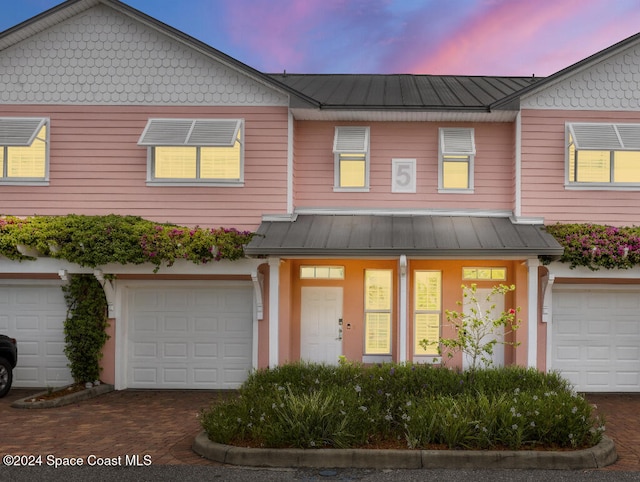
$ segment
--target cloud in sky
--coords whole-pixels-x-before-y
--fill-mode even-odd
[[[180,30],[259,70],[266,72],[331,73],[409,73],[491,75],[549,75],[640,31],[640,0],[232,0],[124,0],[127,4]],[[0,24],[1,31],[58,4],[59,0],[19,0],[4,6]]]

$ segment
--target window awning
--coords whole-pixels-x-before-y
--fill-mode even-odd
[[[46,118],[0,118],[0,146],[30,146],[46,121]]]
[[[147,124],[139,140],[137,145],[156,146],[222,146],[231,147],[235,144],[242,121],[238,119],[149,119]]]
[[[476,151],[475,149],[474,132],[472,128],[441,128],[439,133],[440,135],[440,148],[443,155],[475,155]]]
[[[369,127],[349,126],[340,126],[335,128],[335,132],[333,150],[334,153],[367,153],[369,146]]]
[[[258,231],[259,236],[255,236],[245,250],[246,254],[256,256],[394,256],[402,254],[414,256],[560,256],[564,250],[554,237],[545,231],[542,225],[514,224],[508,218],[495,217],[405,215],[298,215],[294,221],[263,221]]]
[[[609,124],[587,123],[570,123],[568,126],[574,143],[577,149],[605,150],[640,150],[640,124]]]

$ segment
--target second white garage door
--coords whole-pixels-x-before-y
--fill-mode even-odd
[[[209,285],[133,288],[128,291],[128,349],[127,386],[133,388],[199,389],[217,389],[238,388],[247,377],[252,365],[252,334],[253,302],[251,285]]]
[[[551,368],[559,371],[575,385],[578,391],[591,392],[640,392],[640,290],[620,287],[593,287],[576,285],[572,286],[554,288],[552,334],[552,353]]]

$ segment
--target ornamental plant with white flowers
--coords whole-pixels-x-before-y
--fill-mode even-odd
[[[458,311],[452,310],[446,310],[447,321],[454,328],[455,337],[441,339],[437,342],[431,342],[425,339],[420,341],[420,346],[426,349],[433,344],[438,344],[438,352],[442,357],[453,358],[455,354],[461,352],[469,358],[469,370],[474,371],[481,365],[486,368],[492,365],[493,361],[492,357],[497,344],[516,346],[520,343],[505,340],[505,336],[513,332],[519,328],[520,322],[516,317],[521,308],[511,308],[494,316],[496,305],[494,301],[495,296],[503,296],[507,293],[515,290],[515,285],[508,286],[503,284],[493,287],[490,292],[483,300],[479,297],[476,283],[469,286],[462,285],[463,293],[463,300],[457,303],[461,306],[468,306],[467,310]]]

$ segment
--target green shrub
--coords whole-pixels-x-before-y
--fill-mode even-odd
[[[409,448],[427,448],[435,445],[455,449],[588,447],[600,442],[604,423],[594,414],[592,406],[572,390],[571,385],[555,373],[545,374],[532,369],[508,367],[461,373],[427,365],[401,364],[381,364],[373,366],[345,363],[337,367],[299,362],[254,372],[240,389],[240,397],[227,403],[214,405],[202,413],[201,422],[211,440],[222,443],[249,444],[253,446],[318,448],[327,447],[364,447],[378,444],[395,446],[402,439]]]

